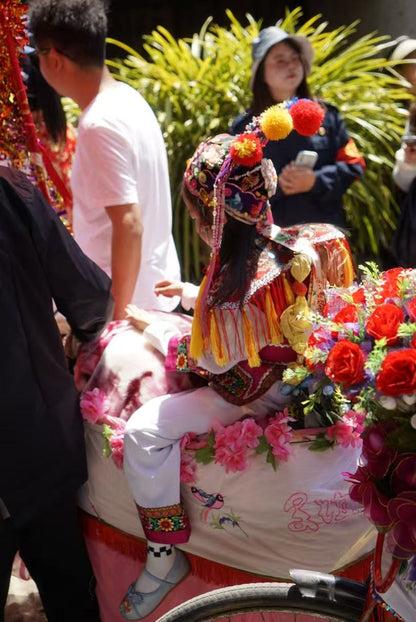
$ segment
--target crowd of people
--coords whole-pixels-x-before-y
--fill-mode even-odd
[[[271,221],[281,227],[320,222],[344,230],[347,225],[342,199],[349,186],[364,175],[365,163],[333,102],[316,101],[307,82],[314,59],[314,49],[306,36],[290,34],[275,26],[262,29],[252,43],[251,102],[244,113],[230,123],[229,131],[200,143],[184,169],[183,198],[200,236],[211,248],[211,259],[201,286],[183,285],[172,232],[172,213],[167,157],[161,129],[151,108],[137,91],[113,78],[105,65],[106,7],[100,0],[31,0],[28,23],[36,56],[26,64],[28,93],[41,140],[52,145],[51,153],[65,154],[65,161],[54,161],[67,184],[69,176],[73,201],[69,210],[73,237],[23,173],[0,167],[2,283],[6,293],[2,306],[3,332],[5,411],[11,414],[3,420],[0,480],[0,621],[6,600],[13,559],[18,550],[37,585],[49,622],[98,621],[100,616],[94,594],[93,575],[76,516],[76,491],[88,477],[78,395],[67,363],[51,304],[66,318],[71,330],[66,353],[98,336],[110,320],[126,320],[150,337],[166,357],[186,356],[188,368],[210,374],[211,385],[149,401],[129,419],[125,437],[125,474],[137,507],[147,542],[147,559],[143,572],[129,588],[119,610],[126,619],[140,619],[148,615],[189,571],[189,560],[175,545],[188,541],[191,528],[180,499],[180,438],[187,432],[206,433],[213,417],[227,425],[247,414],[262,415],[286,402],[280,391],[282,367],[297,358],[277,320],[287,309],[281,268],[294,258],[294,251],[278,244],[271,233]],[[318,102],[324,113],[319,131],[308,137],[291,131],[284,140],[263,140],[257,159],[241,163],[233,153],[236,138],[243,143],[247,132],[255,142],[259,117],[266,109],[298,97]],[[394,178],[403,195],[401,231],[415,230],[413,212],[416,195],[416,107],[412,103],[402,147],[396,155]],[[59,121],[45,113],[45,102],[34,96],[33,80],[44,81],[42,94],[59,105],[61,96],[71,97],[82,109],[75,137],[61,114]],[[180,304],[193,310],[192,334],[180,336],[168,321],[154,322],[145,310],[173,311]],[[394,253],[401,265],[415,265],[416,258],[411,239],[405,248],[404,235],[395,236]],[[244,387],[239,395],[228,393],[227,373],[241,365],[252,390]],[[416,54],[416,42],[406,39],[400,42],[395,56]],[[174,526],[170,532],[157,532],[153,516],[165,516]],[[310,164],[297,160],[298,152],[314,152]],[[410,72],[416,65],[408,65],[405,77],[412,83]]]

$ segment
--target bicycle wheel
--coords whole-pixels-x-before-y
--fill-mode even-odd
[[[217,589],[189,600],[171,610],[157,620],[157,622],[202,622],[234,620],[238,615],[238,621],[254,622],[265,620],[272,622],[287,622],[292,621],[305,622],[315,620],[350,622],[359,621],[364,607],[367,589],[363,584],[320,573],[298,571],[297,583],[260,583],[240,585]]]

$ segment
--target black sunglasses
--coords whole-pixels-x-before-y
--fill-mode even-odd
[[[48,55],[53,48],[52,47],[52,46],[48,47],[40,48],[36,46],[35,47],[33,52],[39,56],[44,56]],[[66,52],[55,47],[55,51],[71,60],[73,60],[72,56]]]

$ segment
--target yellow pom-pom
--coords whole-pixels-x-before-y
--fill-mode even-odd
[[[282,107],[278,104],[270,107],[263,112],[260,117],[260,127],[268,140],[280,140],[286,138],[293,128],[292,118],[288,110]]]

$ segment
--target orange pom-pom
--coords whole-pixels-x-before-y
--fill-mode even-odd
[[[300,99],[290,107],[289,111],[292,118],[294,128],[298,134],[305,136],[312,136],[318,131],[325,116],[325,112],[322,106],[316,102],[306,99]]]

